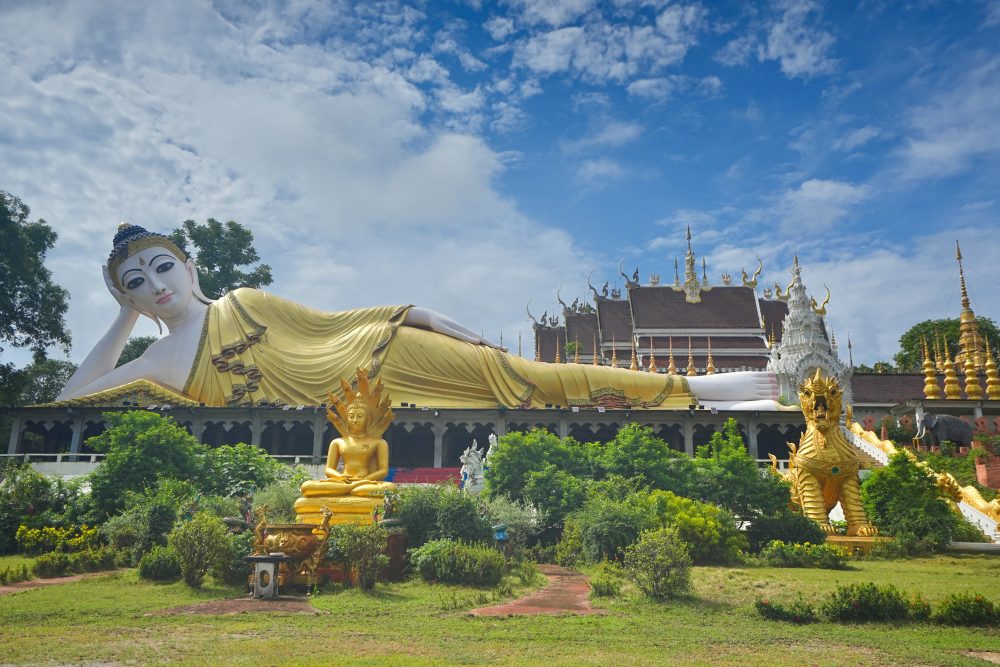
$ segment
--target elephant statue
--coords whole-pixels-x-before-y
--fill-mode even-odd
[[[925,413],[917,418],[917,433],[914,439],[920,444],[929,446],[938,445],[944,441],[949,441],[959,446],[969,446],[973,438],[973,427],[957,416]]]

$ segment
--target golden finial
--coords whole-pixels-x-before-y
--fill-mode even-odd
[[[578,364],[580,363],[580,348],[579,341],[577,336],[574,342],[575,349],[574,350],[574,358],[573,363]]]
[[[535,362],[541,362],[541,348],[540,339],[538,335],[538,331],[536,329],[535,334]]]
[[[941,397],[941,390],[937,383],[935,366],[930,357],[928,346],[926,338],[922,338],[923,350],[923,370],[925,377],[924,393],[926,398],[930,400],[939,400]]]
[[[945,377],[944,382],[944,388],[945,398],[949,400],[957,400],[961,398],[961,392],[955,366],[952,360],[948,347],[947,337],[943,336],[944,368]]]
[[[990,347],[989,337],[986,337],[986,347],[985,351],[986,359],[985,365],[986,373],[986,392],[989,400],[1000,400],[1000,373]]]
[[[658,369],[655,362],[654,349],[654,345],[652,336],[649,337],[650,348],[650,352],[648,366],[647,370],[652,373],[657,373]]]
[[[984,395],[982,387],[979,382],[978,371],[975,364],[974,355],[970,353],[966,355],[964,363],[965,383],[965,391],[967,399],[972,400],[982,400]]]
[[[934,356],[935,366],[938,373],[943,373],[944,369],[944,359],[943,350],[939,334],[935,330],[933,339],[934,347]]]
[[[706,374],[709,375],[714,374],[716,369],[715,369],[712,355],[711,350],[711,339],[712,338],[708,337],[708,353],[706,369]]]
[[[596,338],[596,334],[593,338],[593,360],[592,362],[594,366],[599,366],[598,353]]]
[[[675,362],[672,346],[672,335],[669,338],[669,355],[667,371],[669,375],[677,375],[677,368]]]
[[[612,354],[611,363],[611,368],[618,368],[619,366],[618,357],[617,359],[616,339],[614,335],[613,338]]]
[[[706,258],[703,257],[702,263],[703,265],[703,284],[706,285],[708,284],[707,271],[707,262]]]
[[[555,356],[554,363],[558,364],[561,363],[560,350],[560,346],[558,330],[557,329],[556,336],[556,343]]]
[[[956,242],[956,258],[959,264],[961,292],[961,301],[963,308],[970,308],[970,301],[968,295],[967,288],[964,276],[964,272],[962,262],[962,256],[958,239]]]
[[[638,371],[639,369],[637,358],[636,348],[636,344],[634,339],[632,340],[631,349],[632,355],[631,359],[630,370],[634,371]]]
[[[697,376],[697,369],[694,362],[693,351],[690,335],[688,338],[688,349],[689,347],[688,363],[686,371],[686,376]]]

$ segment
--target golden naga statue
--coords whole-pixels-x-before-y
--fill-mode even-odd
[[[841,431],[839,423],[842,407],[842,391],[836,378],[827,378],[818,370],[799,387],[799,400],[806,423],[806,432],[802,435],[799,445],[788,443],[791,450],[788,475],[792,485],[792,501],[801,508],[803,514],[819,524],[827,534],[834,534],[835,530],[829,520],[829,512],[840,502],[848,527],[847,536],[873,537],[878,534],[877,528],[869,523],[861,503],[858,475],[859,461],[853,446],[849,443]]]
[[[358,368],[356,372],[357,391],[341,378],[341,384],[346,400],[342,401],[332,394],[328,395],[333,409],[327,408],[327,418],[343,436],[330,442],[325,470],[326,479],[307,481],[301,485],[302,497],[295,502],[295,509],[299,522],[319,524],[326,508],[333,513],[331,523],[370,523],[373,519],[373,513],[384,505],[386,492],[395,491],[395,485],[384,480],[388,473],[389,451],[388,444],[381,436],[391,423],[393,417],[389,396],[383,396],[384,388],[380,380],[372,385],[364,368]]]

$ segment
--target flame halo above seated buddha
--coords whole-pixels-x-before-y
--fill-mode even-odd
[[[476,333],[441,314],[415,306],[387,306],[336,312],[321,312],[256,289],[239,288],[214,301],[201,292],[195,264],[169,238],[123,222],[114,238],[113,249],[103,270],[107,287],[121,307],[115,320],[66,385],[58,400],[77,399],[143,379],[208,406],[320,405],[330,389],[361,366],[368,369],[369,378],[379,378],[395,401],[419,406],[470,408],[573,406],[668,409],[685,409],[696,403],[721,409],[779,410],[777,381],[769,372],[745,372],[689,377],[637,372],[610,367],[534,362],[505,352]],[[134,361],[114,367],[140,313],[167,325],[168,332]]]

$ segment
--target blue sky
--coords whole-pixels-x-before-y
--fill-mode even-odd
[[[259,252],[274,269],[273,292],[325,310],[389,303],[417,303],[440,311],[515,348],[518,332],[531,339],[523,308],[554,311],[557,287],[568,300],[588,294],[586,280],[615,282],[618,263],[670,280],[675,256],[682,258],[686,225],[713,282],[764,260],[763,284],[787,283],[792,256],[797,251],[811,292],[833,291],[828,318],[843,347],[849,334],[859,363],[891,358],[900,334],[918,320],[958,315],[954,240],[961,239],[973,306],[980,315],[999,317],[1000,277],[995,262],[1000,243],[1000,1],[826,3],[796,0],[766,3],[535,1],[499,3],[176,2],[154,9],[134,2],[2,2],[0,13],[0,187],[20,197],[61,234],[50,261],[57,280],[71,291],[72,358],[80,362],[116,311],[99,273],[119,219],[167,232],[185,218],[235,219],[255,232]]]

